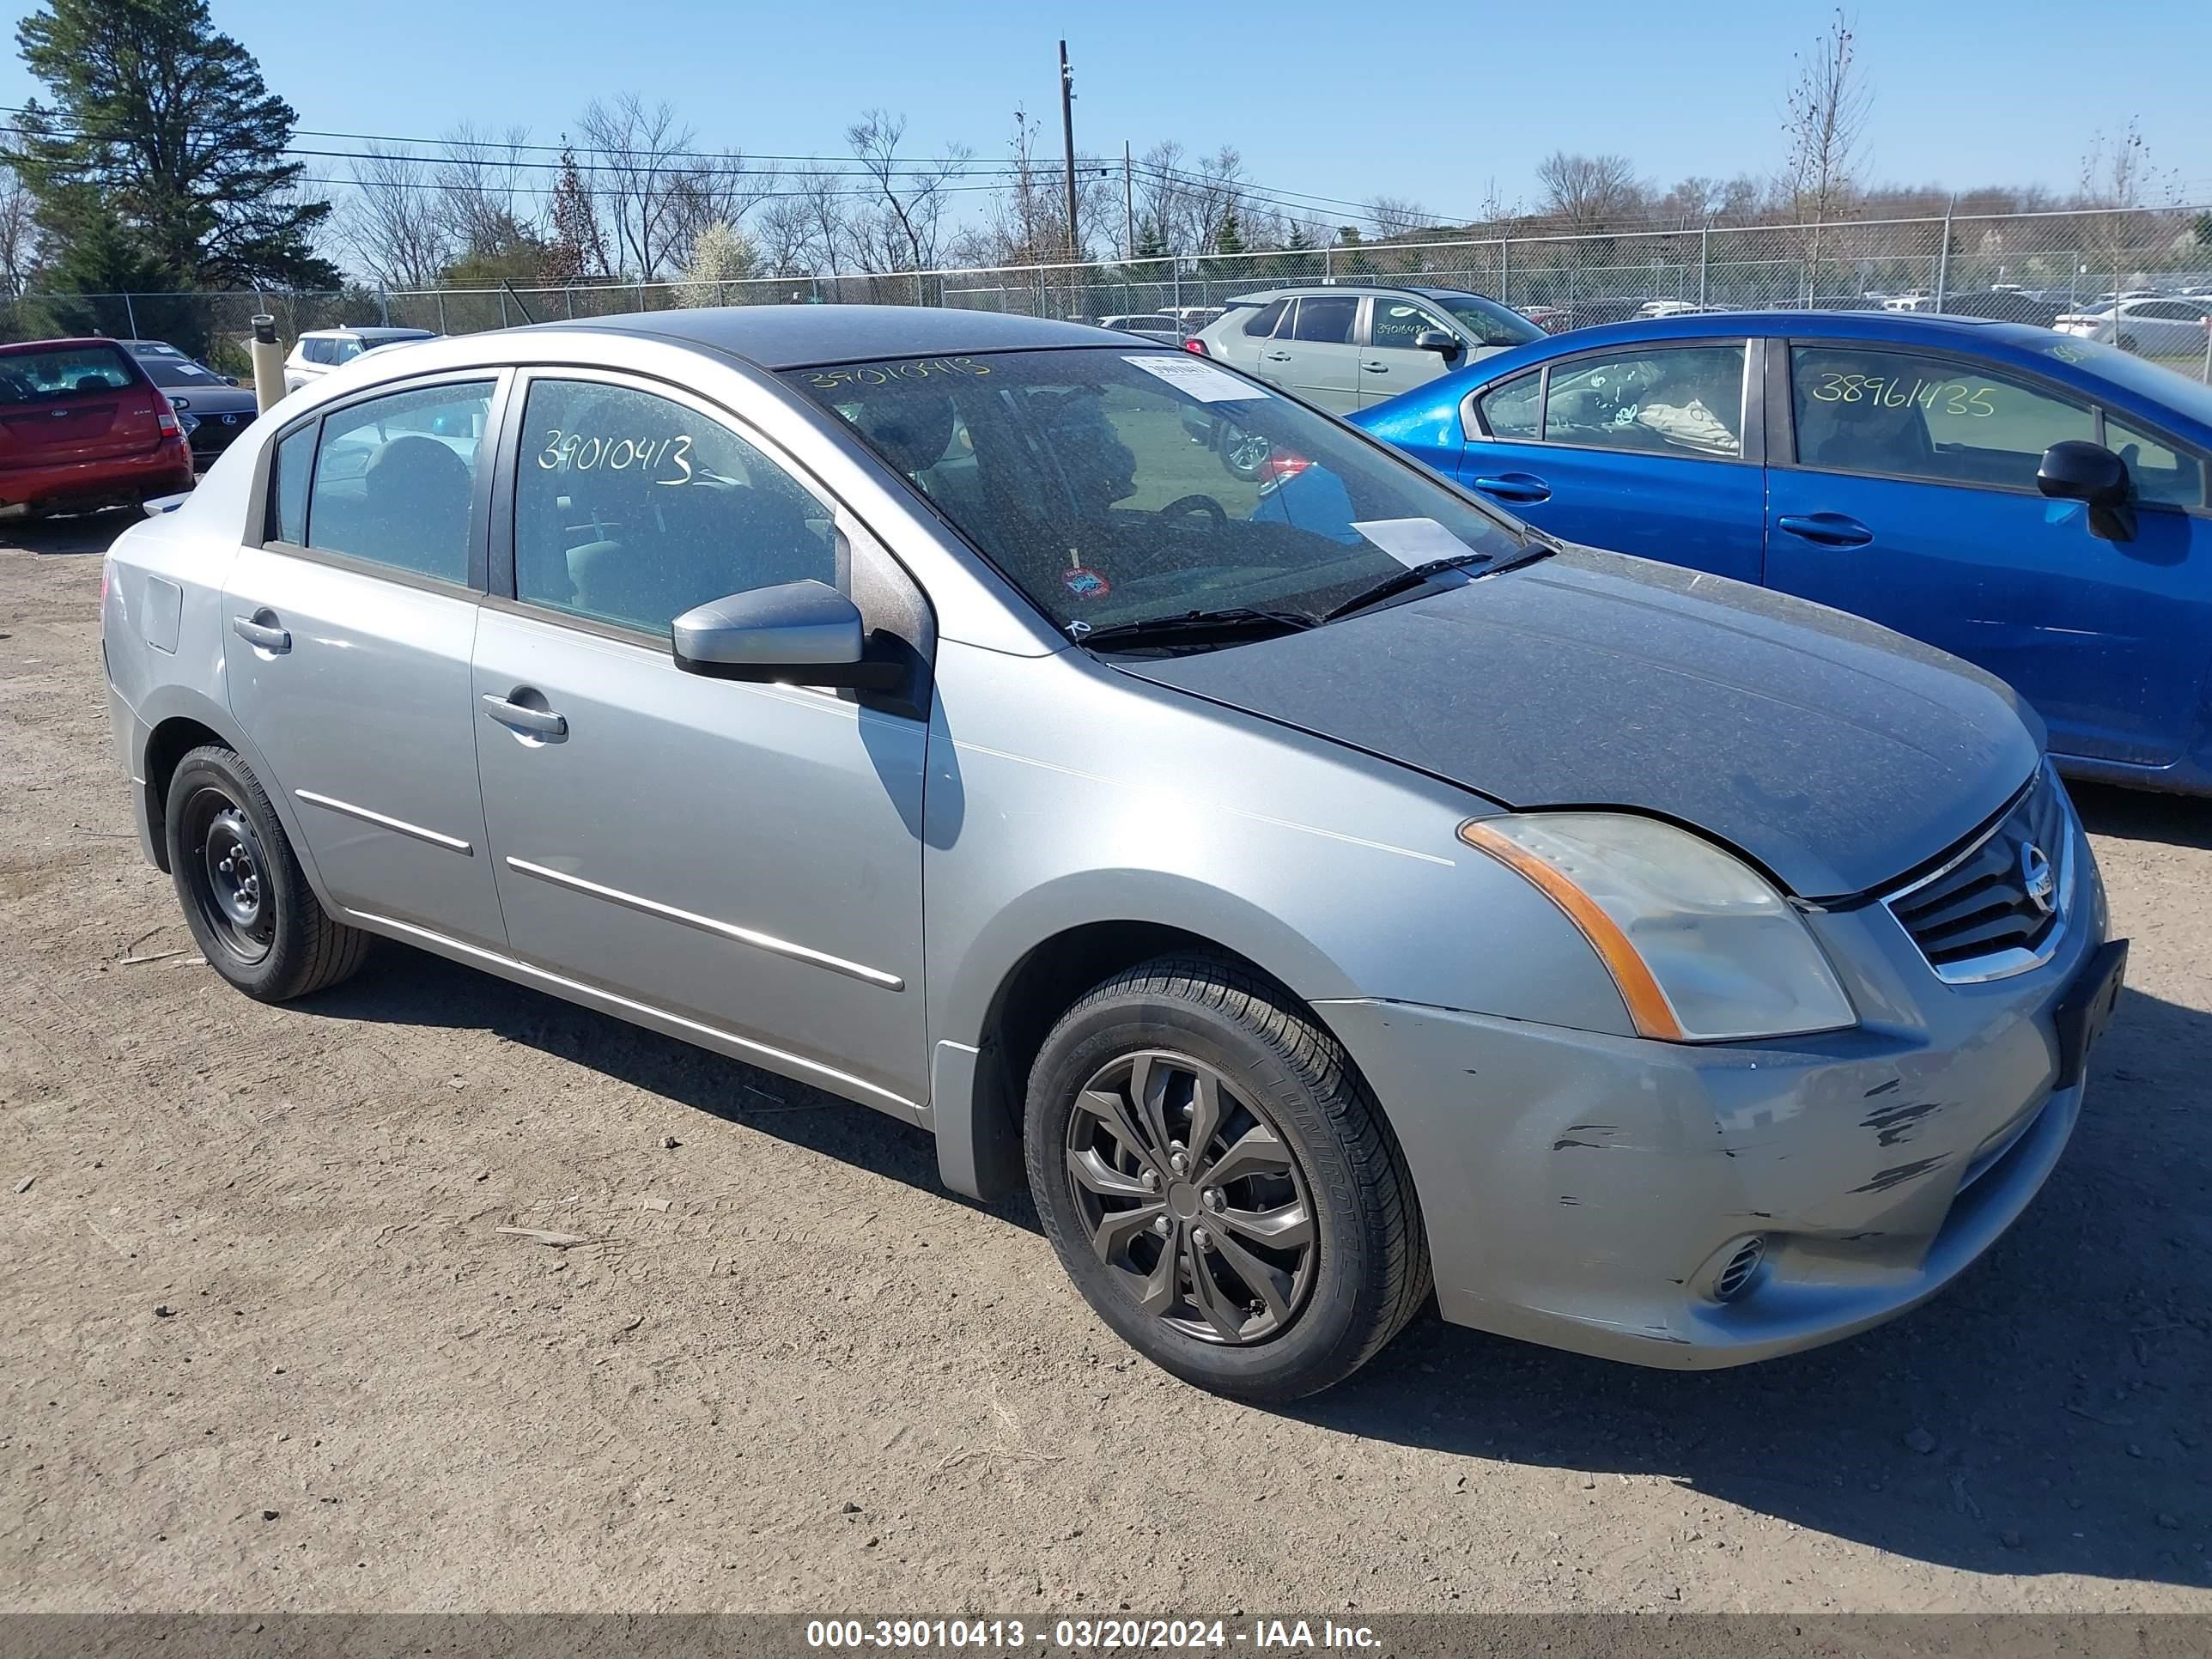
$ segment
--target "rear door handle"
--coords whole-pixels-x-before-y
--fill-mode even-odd
[[[1388,363],[1368,362],[1361,364],[1363,372],[1379,374],[1389,373]]]
[[[1291,362],[1291,354],[1285,352],[1271,352],[1261,353],[1263,360],[1272,362]]]
[[[233,620],[233,629],[241,638],[258,647],[276,653],[288,653],[291,647],[291,637],[288,630],[281,626],[258,620],[259,617],[275,614],[265,611],[252,616],[235,616]]]
[[[483,694],[480,700],[487,716],[503,725],[555,741],[563,740],[568,732],[566,718],[549,710],[537,708],[490,694]]]
[[[1473,487],[1498,499],[1522,502],[1540,502],[1548,500],[1552,493],[1547,483],[1534,475],[1516,472],[1498,476],[1478,477],[1472,480]]]
[[[1791,514],[1779,516],[1775,522],[1779,529],[1820,545],[1842,548],[1866,545],[1874,539],[1873,532],[1860,522],[1844,514],[1826,512],[1807,515]]]

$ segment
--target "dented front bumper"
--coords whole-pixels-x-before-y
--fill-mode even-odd
[[[1944,985],[1879,904],[1812,921],[1863,1016],[1856,1030],[1761,1044],[1665,1044],[1401,1003],[1346,1000],[1321,1009],[1363,1069],[1406,1150],[1424,1211],[1442,1313],[1452,1322],[1632,1363],[1692,1370],[1745,1363],[1836,1340],[1900,1314],[1942,1290],[2022,1212],[2056,1164],[2080,1114],[2083,1090],[2069,1063],[2089,980],[2113,989],[2101,885],[2085,856],[2066,933],[2050,960],[2030,972],[1977,986]],[[1723,1301],[1718,1276],[1746,1239],[1766,1247],[1747,1284]]]

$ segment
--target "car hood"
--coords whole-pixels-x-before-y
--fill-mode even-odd
[[[1512,808],[1621,807],[1686,823],[1749,856],[1801,897],[1837,897],[1875,890],[1960,841],[2000,809],[2039,763],[2041,724],[2002,682],[1948,655],[1852,617],[1712,575],[1577,547],[1413,600],[1307,631],[1213,652],[1117,662],[1128,673],[1411,765]]]

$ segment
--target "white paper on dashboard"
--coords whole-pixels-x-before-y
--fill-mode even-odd
[[[1127,356],[1124,360],[1202,402],[1256,400],[1271,396],[1262,388],[1235,378],[1193,354],[1176,356],[1150,354]]]
[[[1412,568],[1434,560],[1472,555],[1477,551],[1439,522],[1427,517],[1353,521],[1351,527],[1378,548]]]

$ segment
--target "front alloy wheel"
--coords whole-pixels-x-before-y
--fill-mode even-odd
[[[1297,1317],[1312,1282],[1316,1232],[1304,1177],[1277,1127],[1212,1067],[1186,1055],[1155,1049],[1118,1058],[1100,1069],[1080,1091],[1067,1124],[1066,1162],[1070,1193],[1097,1257],[1144,1312],[1200,1340],[1236,1345],[1261,1342],[1279,1334]]]

